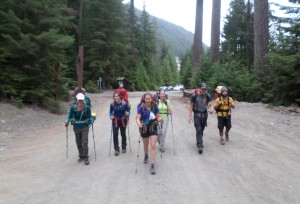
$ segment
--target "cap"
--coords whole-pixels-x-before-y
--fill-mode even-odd
[[[206,83],[202,83],[198,85],[200,86],[199,87],[202,89],[207,89],[207,84]]]
[[[76,95],[76,99],[79,100],[84,100],[85,96],[81,93],[79,93]]]

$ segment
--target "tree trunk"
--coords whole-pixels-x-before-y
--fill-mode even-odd
[[[79,47],[81,44],[82,28],[83,24],[83,0],[80,0],[79,15],[79,24],[78,35]]]
[[[193,74],[196,74],[198,68],[200,68],[201,57],[202,49],[202,38],[203,20],[203,0],[197,0],[196,10],[195,29],[194,39],[193,54],[192,68]]]
[[[254,67],[258,69],[262,69],[263,73],[265,77],[269,76],[270,72],[268,65],[268,56],[269,34],[269,25],[268,10],[269,12],[268,5],[268,0],[255,0],[254,3]]]
[[[211,34],[211,43],[210,50],[211,58],[212,62],[217,62],[219,59],[219,55],[220,37],[220,26],[221,8],[221,0],[213,0],[212,9],[212,15]]]

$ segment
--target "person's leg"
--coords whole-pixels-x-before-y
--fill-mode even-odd
[[[113,140],[115,152],[116,155],[118,155],[119,149],[119,144],[118,137],[119,127],[116,127],[113,122]]]
[[[156,154],[156,149],[157,135],[151,135],[150,138],[150,151],[151,153],[150,164],[151,162],[150,167],[150,172],[151,174],[155,174],[156,173],[155,170],[155,166],[154,166]]]
[[[229,141],[229,132],[232,126],[231,123],[231,115],[227,116],[227,117],[225,121],[225,128],[226,126],[225,137],[226,141]]]
[[[218,117],[218,126],[220,138],[220,144],[223,145],[225,144],[225,141],[223,136],[224,126],[224,117],[220,117],[222,116]]]
[[[126,151],[127,142],[126,139],[127,139],[126,136],[126,127],[123,127],[123,125],[120,125],[120,129],[122,140],[122,152],[125,153]]]
[[[86,166],[87,165],[89,164],[88,155],[88,137],[89,129],[90,128],[87,127],[83,128],[81,132],[82,132],[82,139],[83,151],[83,155]]]
[[[167,130],[169,121],[168,119],[164,121],[163,124],[162,132],[161,135],[162,133],[160,140],[161,140],[160,143],[161,147],[161,151],[164,152],[165,144],[165,140],[167,132]]]
[[[146,164],[148,161],[149,156],[148,155],[148,151],[149,141],[149,137],[142,137],[143,141],[144,149],[144,155],[145,153],[144,158],[144,163]]]
[[[74,129],[76,143],[79,155],[79,159],[78,162],[84,161],[83,160],[83,151],[82,140],[81,129],[75,129],[74,127],[73,131]]]
[[[203,143],[203,132],[201,122],[201,118],[195,114],[194,115],[194,126],[196,130],[196,142],[197,142],[196,144],[198,148],[201,147],[202,147]]]
[[[154,164],[155,160],[156,153],[156,149],[157,135],[152,135],[148,138],[150,138],[150,162]]]

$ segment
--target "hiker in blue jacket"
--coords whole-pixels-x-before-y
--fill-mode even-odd
[[[114,92],[113,97],[114,101],[110,104],[110,108],[109,115],[112,121],[113,137],[114,146],[115,152],[115,156],[118,156],[120,152],[118,137],[119,129],[120,129],[122,140],[122,153],[126,153],[126,145],[127,147],[126,138],[126,127],[130,113],[130,109],[128,105],[125,101],[120,99],[121,94],[118,92]]]
[[[156,152],[157,132],[157,122],[161,120],[159,112],[158,107],[154,102],[153,100],[153,96],[149,93],[145,93],[143,97],[145,102],[138,106],[136,121],[139,128],[142,139],[143,139],[145,157],[144,155],[144,163],[147,164],[149,159],[148,152],[149,146],[149,142],[150,144],[150,173],[152,174],[156,174],[154,165]]]

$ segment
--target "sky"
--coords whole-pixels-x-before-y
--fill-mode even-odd
[[[145,8],[147,12],[151,15],[165,20],[180,26],[193,33],[194,33],[195,27],[196,0],[135,0],[134,2],[137,9],[143,10],[143,6],[145,1]],[[203,41],[206,45],[210,46],[210,40],[211,20],[212,4],[212,0],[204,0],[203,11]],[[221,0],[222,5],[221,6],[221,19],[222,19],[226,16],[231,0]],[[287,5],[289,0],[269,0],[269,3],[273,2]],[[130,2],[130,0],[123,0],[124,4]],[[223,27],[223,20],[221,20],[221,31]],[[271,7],[271,9],[275,9],[275,7]],[[170,9],[170,4],[172,6]]]

